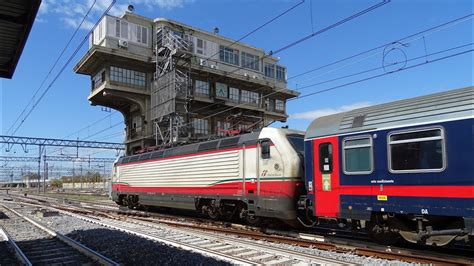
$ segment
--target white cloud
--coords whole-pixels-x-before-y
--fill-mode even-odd
[[[47,20],[42,18],[36,17],[35,20],[35,22],[42,23],[46,23],[47,21]]]
[[[352,104],[348,105],[344,105],[336,108],[323,108],[305,112],[297,113],[290,115],[290,118],[295,119],[301,119],[312,120],[316,118],[333,114],[349,111],[355,109],[367,107],[372,105],[372,103],[368,102],[359,102]]]
[[[81,19],[75,19],[71,17],[63,17],[65,18],[61,18],[61,19],[65,24],[66,25],[72,28],[75,28],[81,24],[79,23],[83,20]],[[94,25],[94,23],[88,20],[85,20],[81,25],[81,29],[91,30]]]
[[[94,6],[89,14],[87,18],[81,26],[81,29],[85,29],[87,30],[91,29],[102,13],[108,8],[112,1],[113,0],[96,0],[95,5],[93,0],[78,1],[72,0],[43,0],[39,10],[38,19],[40,21],[47,21],[43,16],[52,15],[57,16],[63,22],[65,26],[73,28],[78,26],[89,9],[94,3]],[[194,1],[195,0],[130,0],[129,4],[145,6],[150,9],[157,8],[168,10],[182,7],[187,3]],[[119,16],[127,9],[128,4],[121,4],[115,3],[109,12],[110,15]]]
[[[170,10],[176,8],[180,8],[184,6],[184,4],[188,3],[193,1],[189,0],[131,0],[132,5],[133,4],[142,4],[150,8],[157,7],[164,9]]]

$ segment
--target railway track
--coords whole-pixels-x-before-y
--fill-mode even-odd
[[[21,258],[17,255],[13,252],[14,246],[10,236],[2,226],[0,226],[0,252],[0,265],[15,265],[21,263]]]
[[[186,227],[177,228],[172,226],[137,220],[128,219],[127,221],[113,220],[109,218],[99,218],[92,219],[86,216],[68,213],[75,217],[91,223],[95,223],[103,226],[122,231],[152,240],[157,241],[188,250],[217,257],[233,263],[250,265],[259,264],[297,264],[301,263],[310,264],[347,264],[347,262],[299,252],[276,247],[269,246],[262,243],[257,243],[251,239],[225,238],[222,234],[218,234]]]
[[[189,230],[189,229],[203,231],[209,234],[215,233],[233,235],[250,239],[276,243],[280,243],[309,248],[314,248],[342,253],[348,253],[385,259],[427,264],[474,264],[474,259],[467,259],[463,257],[451,256],[447,254],[420,252],[391,247],[385,247],[373,245],[373,247],[361,245],[356,241],[351,241],[347,239],[328,242],[327,237],[302,234],[293,234],[291,237],[278,235],[279,232],[268,230],[261,231],[255,230],[250,230],[246,227],[238,225],[225,226],[223,222],[215,225],[208,223],[194,223],[171,220],[172,216],[165,215],[166,219],[152,213],[137,211],[111,210],[110,208],[99,209],[100,204],[95,205],[91,202],[87,202],[85,208],[76,204],[73,206],[56,205],[54,207],[68,213],[76,213],[76,215],[98,216],[119,221],[126,221],[138,224],[142,223],[149,227],[157,223],[162,225],[165,224],[174,228]],[[222,249],[222,251],[230,251],[234,248],[224,245],[217,245],[217,242],[215,248]],[[190,241],[191,246],[193,241],[200,244],[200,240],[196,237],[196,241],[190,236],[182,240]],[[136,232],[140,234],[143,232]]]
[[[347,264],[347,262],[309,254],[303,254],[299,252],[269,246],[250,240],[224,239],[222,235],[212,234],[192,229],[180,228],[180,229],[149,223],[145,225],[142,221],[121,221],[108,218],[98,217],[91,218],[69,212],[68,215],[92,223],[115,230],[117,230],[151,240],[160,242],[186,250],[203,254],[235,264],[251,265],[262,264],[298,264],[302,263],[307,264]],[[30,205],[30,203],[22,203],[26,205]]]
[[[15,255],[18,260],[15,264],[34,265],[66,264],[77,265],[118,265],[118,264],[104,256],[69,238],[56,232],[21,214],[13,209],[0,203],[0,208],[8,217],[8,219],[3,219],[1,223],[0,233]],[[5,261],[0,262],[1,265],[8,265],[13,258],[5,258]]]

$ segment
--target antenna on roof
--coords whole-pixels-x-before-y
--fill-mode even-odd
[[[213,31],[215,35],[216,33],[216,35],[219,34],[219,28],[217,27],[215,27]]]
[[[134,6],[132,5],[128,5],[128,7],[127,8],[130,13],[133,13],[134,10]]]

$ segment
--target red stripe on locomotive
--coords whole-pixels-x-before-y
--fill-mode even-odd
[[[193,195],[208,195],[210,194],[215,195],[238,196],[242,196],[243,190],[243,182],[235,181],[237,182],[232,182],[204,187],[136,187],[118,183],[112,185],[113,191],[127,192],[158,193],[174,194]],[[283,197],[294,197],[296,192],[296,188],[303,185],[303,181],[260,181],[260,196]],[[253,184],[257,184],[249,181],[245,182],[246,189]],[[255,195],[258,193],[255,190]]]

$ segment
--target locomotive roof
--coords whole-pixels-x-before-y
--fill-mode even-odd
[[[261,130],[258,130],[250,133],[222,138],[214,140],[179,146],[145,153],[120,157],[117,162],[118,164],[135,162],[140,161],[158,158],[164,158],[188,154],[218,150],[238,147],[254,145],[258,142]],[[303,132],[294,130],[284,129],[289,134],[302,134]],[[266,128],[262,130],[281,130],[283,129],[270,128]]]
[[[322,117],[315,119],[310,125],[306,133],[305,138],[313,138],[361,131],[372,130],[381,128],[394,127],[418,123],[429,123],[433,121],[446,120],[462,117],[473,117],[474,113],[474,87],[469,87],[438,93],[382,104],[372,106]]]

